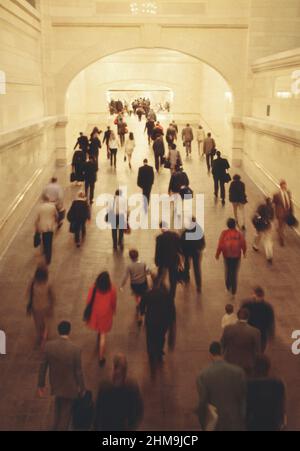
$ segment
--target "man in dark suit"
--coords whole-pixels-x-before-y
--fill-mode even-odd
[[[261,349],[263,353],[267,346],[269,340],[273,340],[275,333],[275,317],[274,310],[271,304],[265,301],[265,294],[263,289],[259,286],[254,288],[253,298],[243,302],[242,307],[247,309],[249,313],[249,319],[248,324],[258,329],[261,333]]]
[[[184,172],[183,168],[179,168],[174,174],[172,174],[169,185],[169,192],[170,196],[172,192],[174,194],[178,194],[181,192],[181,188],[184,187],[189,187],[190,182],[186,172]]]
[[[290,214],[293,214],[293,205],[291,193],[288,189],[286,181],[282,180],[280,183],[280,189],[273,197],[273,201],[275,208],[275,215],[277,219],[278,223],[278,233],[280,245],[284,246],[285,231],[287,218],[288,218]]]
[[[221,343],[215,342],[210,347],[210,353],[212,364],[207,368],[203,370],[197,380],[197,386],[199,397],[199,405],[198,409],[199,421],[203,430],[212,431],[210,430],[223,431],[245,431],[246,392],[247,388],[245,373],[240,367],[230,364],[223,360],[221,353]],[[209,411],[215,411],[214,427],[208,424]]]
[[[221,152],[217,150],[216,156],[217,154],[217,159],[215,159],[212,163],[212,172],[214,180],[214,193],[216,198],[218,198],[219,190],[220,186],[220,190],[222,202],[223,207],[225,204],[225,185],[226,181],[227,171],[230,167],[229,163],[227,159],[221,158]]]
[[[93,204],[95,185],[95,184],[97,180],[97,170],[98,172],[97,164],[92,156],[90,156],[88,162],[86,162],[83,168],[83,172],[85,184],[85,192],[87,199],[89,196],[90,204]]]
[[[67,431],[71,420],[73,402],[80,395],[84,394],[85,388],[81,364],[81,350],[70,341],[69,337],[71,329],[71,324],[67,322],[63,322],[58,325],[59,338],[55,340],[51,341],[46,344],[43,359],[40,367],[38,383],[38,388],[39,396],[43,397],[45,393],[46,377],[48,370],[51,389],[51,393],[55,398],[55,406],[54,431]]]
[[[181,237],[181,246],[183,253],[185,261],[185,280],[188,284],[190,280],[190,260],[192,260],[194,269],[195,280],[198,293],[200,293],[202,286],[201,267],[202,253],[205,247],[205,240],[204,233],[200,225],[196,222],[196,218],[192,218],[192,223],[189,228],[185,229]]]
[[[81,131],[80,135],[77,140],[76,144],[74,148],[74,150],[76,150],[78,146],[84,153],[86,159],[87,153],[88,155],[89,145],[89,141],[87,136],[85,136]]]
[[[156,242],[155,263],[158,268],[158,276],[162,281],[167,273],[169,274],[170,290],[170,295],[172,300],[174,301],[176,293],[177,281],[177,276],[179,261],[180,256],[182,252],[181,248],[181,244],[179,235],[175,232],[169,231],[166,223],[162,222],[160,226],[162,233],[156,238]]]
[[[150,198],[152,187],[154,183],[154,171],[152,167],[148,165],[148,161],[146,158],[143,163],[145,164],[139,169],[137,184],[142,190],[144,195],[147,200],[149,206],[150,200]]]
[[[255,369],[255,378],[248,381],[247,408],[247,413],[246,417],[247,431],[263,431],[261,432],[280,431],[284,429],[286,418],[285,411],[286,413],[286,391],[284,383],[280,379],[271,377],[269,375],[271,365],[269,360],[266,356],[262,355],[257,358]]]
[[[158,174],[160,167],[162,164],[162,160],[165,154],[165,148],[164,141],[162,136],[158,136],[155,140],[153,146],[154,155],[155,159],[155,167]]]
[[[261,334],[259,330],[253,327],[248,324],[249,316],[249,312],[245,309],[242,308],[238,313],[238,323],[233,325],[228,326],[224,329],[223,336],[221,340],[225,360],[229,363],[237,365],[244,369],[247,375],[252,376],[256,359],[261,350]]]

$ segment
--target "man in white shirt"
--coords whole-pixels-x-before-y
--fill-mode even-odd
[[[127,201],[122,195],[122,190],[117,190],[115,194],[113,205],[112,209],[114,214],[114,219],[112,223],[112,231],[113,245],[114,251],[117,251],[119,245],[121,251],[125,250],[124,249],[124,232],[127,227]]]
[[[50,182],[45,188],[42,194],[48,198],[50,202],[54,203],[56,206],[58,211],[60,211],[63,207],[64,194],[63,191],[62,187],[58,184],[58,179],[55,177],[53,177]]]

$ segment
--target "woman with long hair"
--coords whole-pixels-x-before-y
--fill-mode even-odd
[[[84,319],[90,329],[95,330],[98,334],[99,356],[99,363],[100,367],[104,366],[106,362],[105,356],[106,338],[107,333],[111,331],[113,323],[113,317],[116,312],[116,306],[117,296],[115,287],[113,286],[108,272],[102,272],[98,277],[94,285],[90,288],[87,301],[87,306],[84,313]]]

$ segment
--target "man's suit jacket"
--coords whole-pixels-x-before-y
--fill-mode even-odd
[[[156,242],[155,263],[157,267],[162,268],[176,268],[178,264],[179,256],[182,252],[181,247],[181,243],[179,235],[175,232],[170,231],[166,231],[160,235],[156,238]]]
[[[197,380],[197,385],[199,397],[199,408],[198,413],[201,426],[205,430],[208,405],[212,405],[216,407],[218,415],[217,431],[238,431],[245,430],[246,398],[247,388],[245,372],[237,366],[228,363],[224,361],[219,361],[214,363],[207,368],[203,370]]]
[[[239,321],[238,324],[227,326],[224,330],[222,339],[221,339],[225,360],[230,363],[235,364],[241,367],[250,375],[254,367],[256,358],[261,349],[261,334],[259,330],[251,326],[245,322]]]
[[[154,171],[152,167],[147,165],[145,165],[139,169],[138,178],[138,179],[137,183],[140,188],[147,191],[147,190],[151,190],[152,186],[154,182]]]
[[[275,214],[277,219],[282,220],[286,219],[287,216],[291,213],[293,213],[293,205],[291,193],[290,191],[286,191],[290,202],[290,208],[287,209],[284,203],[281,191],[280,191],[273,196],[273,202],[275,206]]]
[[[222,158],[218,158],[214,160],[212,164],[212,171],[213,177],[220,180],[224,180],[225,178],[226,172],[230,167],[230,166],[227,159]]]
[[[47,371],[49,370],[49,378],[52,395],[69,399],[73,399],[77,398],[79,391],[84,391],[84,382],[81,364],[81,350],[68,339],[60,338],[50,341],[46,344],[44,355],[40,368],[38,386],[41,388],[45,387]]]

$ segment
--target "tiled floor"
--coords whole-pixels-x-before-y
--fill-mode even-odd
[[[197,404],[197,395],[195,381],[199,372],[208,362],[208,346],[211,341],[221,336],[220,322],[228,299],[224,287],[222,262],[215,262],[214,256],[217,240],[226,220],[231,213],[231,206],[215,205],[212,193],[212,180],[207,176],[204,161],[200,161],[195,148],[192,159],[185,163],[185,168],[191,179],[191,188],[200,193],[205,193],[205,210],[207,246],[203,263],[204,290],[201,296],[197,295],[193,284],[188,288],[179,286],[176,301],[178,315],[176,351],[166,354],[164,367],[153,382],[150,377],[145,346],[144,331],[137,329],[134,319],[134,305],[129,288],[119,294],[117,314],[112,331],[108,339],[108,362],[105,370],[99,370],[95,345],[95,336],[85,328],[82,318],[87,292],[97,274],[105,268],[109,270],[116,285],[120,284],[129,248],[135,245],[139,250],[142,258],[153,266],[154,242],[157,231],[138,231],[126,238],[126,249],[124,255],[113,256],[110,233],[97,230],[95,223],[97,205],[93,206],[93,221],[89,227],[86,243],[80,250],[76,250],[66,224],[56,237],[54,259],[51,268],[51,277],[57,293],[56,322],[65,319],[71,320],[73,325],[72,339],[82,347],[86,385],[96,392],[99,381],[110,375],[112,358],[115,352],[124,352],[128,357],[130,375],[138,380],[144,396],[145,414],[141,430],[198,430],[199,426],[194,411]],[[36,397],[37,376],[41,354],[34,346],[34,329],[32,321],[25,316],[26,297],[25,292],[36,265],[37,257],[32,247],[34,210],[27,220],[0,264],[0,328],[6,331],[8,339],[8,356],[0,356],[0,430],[48,430],[51,426],[53,402],[50,397],[41,400]],[[260,284],[265,287],[268,300],[275,306],[277,321],[277,338],[267,351],[273,362],[274,373],[283,377],[287,385],[289,429],[300,429],[300,357],[293,356],[290,349],[292,343],[291,334],[296,329],[300,329],[299,275],[300,253],[300,240],[293,232],[289,232],[286,246],[283,250],[276,245],[274,266],[269,269],[262,254],[254,254],[250,246],[247,259],[243,262],[240,275],[239,301],[250,294],[253,284]],[[116,174],[112,172],[102,151],[100,176],[97,186],[97,193],[112,192],[121,184],[128,185],[129,193],[136,192],[137,169],[148,154],[153,161],[143,134],[143,124],[134,123],[131,127],[135,130],[138,143],[131,173],[120,155]],[[247,211],[249,218],[262,195],[243,173],[247,186],[249,201]],[[153,193],[166,192],[169,180],[169,171],[165,170],[156,179]],[[61,170],[59,176],[66,189],[66,204],[68,205],[78,189],[69,187],[67,170]],[[249,221],[247,239],[250,244],[253,237],[253,231]]]

